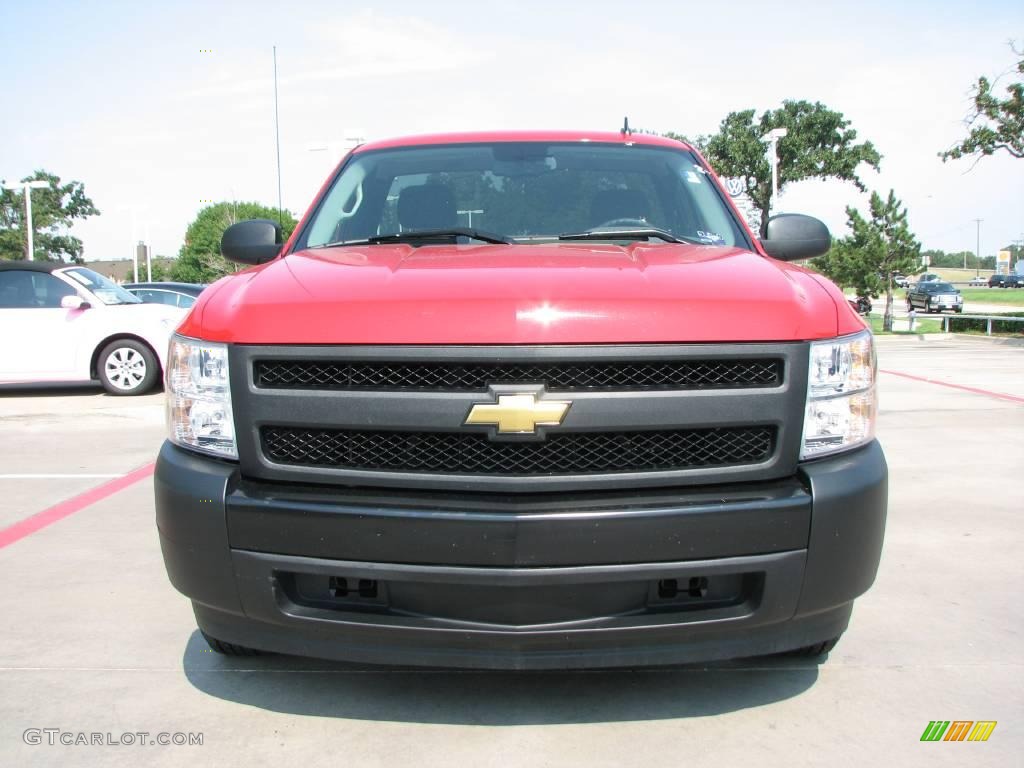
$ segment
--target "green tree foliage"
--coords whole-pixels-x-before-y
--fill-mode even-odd
[[[1007,98],[999,98],[995,91],[998,81],[991,81],[981,76],[973,90],[973,106],[964,124],[970,131],[965,139],[939,155],[944,161],[970,156],[980,159],[1002,150],[1017,158],[1024,158],[1024,52],[1018,51],[1011,44],[1011,49],[1019,57],[1015,67],[1016,81],[1006,86]]]
[[[778,141],[778,183],[780,192],[789,183],[811,178],[833,178],[852,182],[863,192],[866,188],[856,172],[863,162],[877,170],[881,157],[870,142],[856,143],[857,133],[843,115],[818,102],[786,100],[781,108],[767,111],[756,118],[754,109],[728,113],[721,123],[717,134],[699,137],[690,143],[699,148],[720,176],[746,180],[746,191],[759,211],[763,230],[771,207],[771,166],[767,154],[768,142],[763,137],[773,128],[786,128],[789,134]],[[683,136],[669,133],[670,137],[686,140]]]
[[[224,231],[229,226],[243,220],[259,218],[278,220],[278,210],[255,202],[220,202],[203,208],[186,230],[185,240],[170,274],[171,279],[184,282],[207,283],[243,268],[226,260],[220,254],[220,242]],[[298,222],[289,211],[285,210],[282,214],[282,229],[286,241]]]
[[[811,265],[841,286],[854,288],[858,295],[879,296],[884,292],[886,299],[883,327],[885,331],[892,331],[894,275],[911,273],[917,270],[920,258],[920,243],[915,239],[908,226],[906,209],[891,190],[885,200],[875,191],[870,196],[870,218],[866,219],[854,207],[847,207],[848,224],[851,234],[835,243],[829,253],[813,260]]]
[[[83,219],[100,213],[85,193],[83,183],[76,181],[62,183],[58,175],[42,170],[38,170],[21,181],[44,180],[49,187],[32,190],[32,222],[34,230],[34,259],[41,260],[82,262],[83,247],[81,240],[68,232],[75,219]],[[25,224],[25,203],[23,191],[3,189],[0,193],[0,258],[17,260],[27,258],[27,232]]]
[[[922,261],[926,256],[931,268],[963,268],[965,263],[968,269],[980,269],[993,270],[995,266],[995,255],[984,256],[979,260],[974,251],[962,251],[949,253],[935,249],[930,249],[921,252]]]

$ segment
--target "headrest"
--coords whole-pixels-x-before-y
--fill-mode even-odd
[[[455,202],[450,188],[443,184],[425,184],[402,189],[399,195],[397,210],[398,218],[403,230],[418,230],[456,227],[458,223]]]

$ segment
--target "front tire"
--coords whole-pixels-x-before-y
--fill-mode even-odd
[[[153,387],[159,378],[159,366],[156,357],[150,348],[142,342],[129,339],[120,339],[107,344],[100,353],[97,363],[97,369],[100,382],[109,394],[117,396],[130,396],[143,394]]]

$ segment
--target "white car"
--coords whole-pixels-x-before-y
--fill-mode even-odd
[[[64,382],[97,380],[113,395],[133,395],[145,393],[158,382],[164,369],[169,336],[188,312],[183,308],[144,303],[105,277],[85,267],[52,262],[0,261],[0,383]]]

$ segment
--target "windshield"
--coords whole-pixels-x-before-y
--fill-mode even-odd
[[[955,290],[954,286],[949,283],[945,282],[937,282],[932,284],[932,289],[937,292],[943,292],[947,291],[951,292]]]
[[[524,142],[422,146],[370,151],[353,156],[331,186],[298,242],[298,247],[312,247],[419,231],[470,228],[515,242],[551,242],[563,235],[606,229],[621,235],[610,239],[648,239],[665,241],[650,234],[657,230],[681,240],[712,245],[751,247],[750,243],[695,154],[681,149],[625,144]]]
[[[80,267],[76,267],[63,270],[63,273],[82,285],[106,305],[129,304],[141,303],[141,300],[107,278],[89,269]]]

